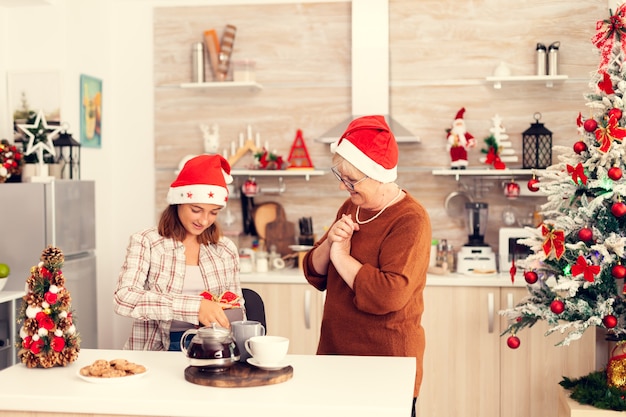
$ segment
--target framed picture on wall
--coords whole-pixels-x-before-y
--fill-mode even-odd
[[[9,101],[9,108],[11,112],[11,120],[13,124],[14,140],[22,140],[23,132],[17,128],[17,124],[24,124],[29,122],[29,117],[33,121],[41,109],[43,111],[47,122],[52,125],[61,123],[61,104],[62,100],[61,75],[60,71],[33,71],[31,72],[11,72],[7,74],[7,81]]]
[[[81,146],[86,147],[100,148],[102,143],[102,80],[88,75],[81,74],[80,79],[80,140]]]

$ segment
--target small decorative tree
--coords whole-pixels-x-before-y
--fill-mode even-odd
[[[28,367],[33,368],[37,367],[46,368],[57,366],[65,366],[77,359],[80,348],[80,338],[73,323],[70,294],[65,287],[65,279],[61,268],[64,263],[64,256],[61,250],[49,245],[42,253],[39,264],[31,268],[30,275],[27,279],[27,292],[23,299],[17,322],[22,324],[19,332],[18,355],[21,361]]]

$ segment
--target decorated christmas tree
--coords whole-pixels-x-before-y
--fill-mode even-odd
[[[80,338],[73,323],[70,294],[65,287],[65,280],[62,270],[64,262],[64,256],[61,250],[49,245],[41,254],[40,263],[32,268],[26,282],[27,286],[26,294],[23,298],[18,320],[21,325],[19,333],[18,356],[25,365],[31,368],[39,367],[46,368],[57,366],[65,366],[77,359],[80,348]]]

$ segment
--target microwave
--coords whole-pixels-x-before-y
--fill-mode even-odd
[[[518,240],[532,236],[532,231],[523,228],[507,227],[499,229],[499,273],[509,273],[513,262],[525,258],[532,253],[531,248],[525,245],[518,243]],[[518,268],[517,274],[521,274],[523,272]]]

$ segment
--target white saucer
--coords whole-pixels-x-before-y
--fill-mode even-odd
[[[259,363],[253,358],[248,358],[247,361],[250,364],[256,367],[266,370],[277,370],[282,369],[290,365],[289,364],[286,360],[284,360],[278,363],[272,364],[266,364],[264,365]]]

